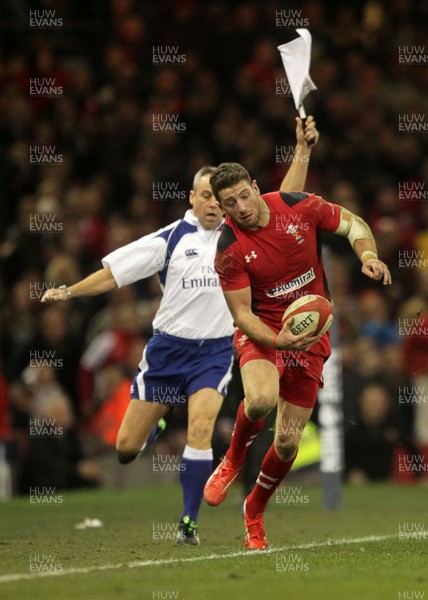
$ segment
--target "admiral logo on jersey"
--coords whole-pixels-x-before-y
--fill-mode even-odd
[[[266,295],[271,298],[274,298],[294,291],[302,287],[314,279],[315,277],[314,269],[312,267],[310,270],[294,279],[286,283],[279,284],[279,285],[272,289],[265,290]]]

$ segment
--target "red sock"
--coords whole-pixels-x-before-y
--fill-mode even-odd
[[[234,466],[238,466],[244,463],[247,451],[253,440],[262,429],[265,421],[265,417],[255,422],[250,421],[245,414],[244,409],[244,401],[242,401],[239,406],[237,413],[234,429],[232,434],[230,446],[226,453],[226,457]]]
[[[265,456],[261,466],[261,469],[255,486],[247,498],[246,507],[246,513],[251,518],[255,518],[258,514],[263,513],[270,498],[279,485],[288,473],[297,455],[296,453],[293,458],[286,462],[281,460],[272,444]]]

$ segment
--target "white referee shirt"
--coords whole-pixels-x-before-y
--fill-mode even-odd
[[[103,266],[110,268],[119,288],[158,273],[163,293],[162,299],[153,323],[153,329],[172,335],[189,339],[212,339],[233,335],[234,329],[233,322],[225,301],[218,276],[214,269],[214,261],[218,239],[220,235],[222,224],[215,230],[205,230],[190,209],[183,218],[155,232],[137,240],[112,252],[102,259]]]

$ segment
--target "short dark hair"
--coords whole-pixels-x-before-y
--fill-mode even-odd
[[[247,170],[239,163],[225,162],[227,163],[221,163],[215,170],[211,177],[210,182],[213,193],[218,202],[220,202],[219,192],[224,189],[232,186],[243,180],[248,182],[251,186],[251,179]]]

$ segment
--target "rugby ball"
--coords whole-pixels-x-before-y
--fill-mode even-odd
[[[291,317],[295,317],[290,331],[295,335],[301,334],[310,331],[315,335],[323,335],[330,327],[333,320],[333,308],[330,302],[325,298],[321,296],[312,294],[303,296],[295,301],[288,307],[284,313],[282,320],[284,322]]]

